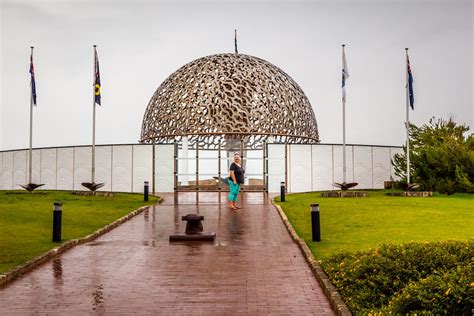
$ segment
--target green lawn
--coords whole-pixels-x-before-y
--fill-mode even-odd
[[[0,274],[37,256],[59,245],[52,242],[52,218],[53,202],[58,201],[63,202],[62,223],[62,242],[83,237],[144,205],[157,203],[158,198],[150,196],[150,203],[143,202],[143,195],[120,193],[114,197],[94,196],[78,196],[66,191],[35,191],[31,194],[24,191],[0,191]]]
[[[474,195],[464,194],[457,194],[449,196],[436,194],[432,197],[419,198],[413,197],[391,197],[383,195],[386,191],[369,191],[369,197],[361,198],[322,198],[318,192],[286,195],[286,202],[277,202],[283,209],[298,234],[307,244],[317,259],[321,260],[339,252],[366,250],[385,243],[403,243],[412,241],[421,242],[449,240],[466,240],[474,238]],[[319,203],[321,220],[321,243],[311,241],[310,203]]]

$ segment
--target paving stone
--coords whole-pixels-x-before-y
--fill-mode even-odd
[[[268,315],[334,315],[329,302],[305,261],[298,247],[292,240],[278,214],[264,193],[241,193],[242,209],[235,211],[227,207],[227,194],[207,193],[184,193],[164,195],[164,203],[153,207],[93,241],[74,247],[0,289],[0,315],[36,314],[41,315],[76,315],[87,314],[110,315],[155,315],[159,314],[188,315]],[[191,242],[169,243],[169,235],[184,232],[185,224],[180,217],[189,213],[197,213],[204,216],[204,231],[218,233],[214,243]]]

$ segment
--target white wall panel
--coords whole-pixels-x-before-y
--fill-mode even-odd
[[[161,145],[155,145],[155,190],[158,192],[174,192],[174,145],[170,144],[163,144]],[[152,187],[149,188],[152,190]]]
[[[312,185],[314,191],[330,190],[333,189],[332,182],[333,184],[332,173],[332,145],[313,145],[312,148],[313,153],[312,166],[312,177],[313,181]]]
[[[390,149],[385,147],[373,147],[373,182],[374,188],[379,189],[384,189],[384,181],[390,181]]]
[[[44,184],[44,182],[42,182],[41,175],[41,150],[39,149],[34,149],[36,150],[32,150],[32,183],[40,184]],[[29,163],[29,153],[27,150],[27,163]],[[27,180],[28,178],[28,169],[27,170]],[[43,185],[40,189],[44,189]],[[27,164],[27,168],[30,168]]]
[[[245,153],[246,157],[245,162],[246,184],[250,183],[250,180],[253,179],[263,180],[263,151],[257,150],[247,150]],[[229,172],[222,164],[221,168],[223,168],[222,171],[223,177],[227,177],[229,174]]]
[[[27,160],[27,152],[26,150],[23,150],[19,151],[14,151],[13,156],[14,163],[13,178],[13,187],[16,189],[21,189],[17,186],[20,185],[24,185],[28,183]]]
[[[87,190],[80,184],[83,182],[91,182],[91,167],[92,151],[92,147],[76,147],[74,151],[74,190]]]
[[[13,189],[13,152],[9,151],[11,152],[5,152],[3,153],[2,162],[3,173],[2,174],[2,189],[6,190],[10,190]]]
[[[134,145],[133,148],[133,192],[138,192],[142,193],[144,190],[144,181],[149,181],[150,189],[152,186],[152,145]]]
[[[113,146],[113,151],[112,178],[112,190],[118,192],[131,192],[132,186],[132,146],[123,145]]]
[[[391,158],[392,160],[395,155],[396,154],[401,154],[403,153],[403,149],[401,148],[391,147],[393,148],[390,148],[391,154]],[[396,176],[395,173],[393,165],[391,164],[390,168],[390,173],[394,180],[396,181],[400,180],[400,177]]]
[[[199,153],[199,171],[200,177],[202,174],[201,180],[208,179],[212,178],[212,176],[217,176],[218,172],[218,150],[199,150],[198,155]],[[252,162],[252,160],[244,160],[246,168],[246,173],[254,173],[248,164]],[[250,152],[246,152],[247,155]]]
[[[97,191],[111,191],[112,181],[111,177],[112,177],[112,146],[96,146],[95,165],[96,166],[95,181],[97,183],[104,183],[104,186]]]
[[[285,181],[285,144],[268,144],[268,192],[280,192],[280,183]]]
[[[74,167],[74,148],[57,148],[57,190],[73,190],[74,172],[73,173]]]
[[[312,189],[312,180],[311,176],[312,172],[311,151],[311,145],[298,145],[294,144],[289,146],[289,155],[288,159],[289,165],[288,172],[289,170],[289,180],[288,191],[293,193],[298,192],[310,192]]]
[[[354,179],[358,184],[357,189],[367,189],[372,188],[372,147],[366,146],[354,146]]]
[[[42,149],[41,152],[41,183],[46,184],[40,189],[54,190],[57,188],[56,164],[56,149]]]
[[[334,145],[334,182],[341,183],[343,182],[343,145]],[[353,146],[346,146],[346,183],[354,182],[353,153]]]

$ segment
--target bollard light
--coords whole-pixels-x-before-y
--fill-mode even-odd
[[[320,220],[320,215],[319,204],[311,204],[311,214],[312,234],[312,241],[316,241],[319,242],[321,241]]]
[[[149,183],[150,182],[146,181],[144,183],[144,201],[149,201]]]
[[[285,202],[286,201],[285,196],[285,182],[281,182],[280,193],[280,200],[281,202]]]
[[[62,203],[58,202],[54,202],[53,213],[53,242],[60,242],[61,240],[62,220]]]

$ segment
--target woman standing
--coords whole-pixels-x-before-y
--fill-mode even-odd
[[[230,189],[229,198],[230,204],[230,208],[234,210],[242,207],[236,205],[237,198],[240,190],[240,185],[244,183],[244,175],[245,171],[242,167],[240,163],[241,159],[240,155],[237,151],[234,155],[234,162],[230,166],[230,174],[229,181]]]

